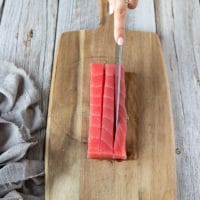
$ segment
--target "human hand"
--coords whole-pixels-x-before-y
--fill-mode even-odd
[[[133,9],[137,6],[138,0],[108,0],[109,2],[109,13],[112,14],[114,13],[114,38],[118,45],[123,45],[124,41],[125,33],[125,22],[127,10],[127,8]]]

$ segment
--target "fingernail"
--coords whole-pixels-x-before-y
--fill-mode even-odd
[[[121,45],[119,46],[123,45],[124,41],[123,37],[119,37],[118,42],[117,40],[118,45]]]
[[[111,16],[114,12],[114,9],[112,5],[113,4],[109,4],[109,13]]]

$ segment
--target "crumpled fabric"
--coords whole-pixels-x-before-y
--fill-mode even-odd
[[[17,68],[14,64],[3,61],[0,61],[0,198],[12,200],[17,199],[23,199],[38,200],[44,199],[44,161],[31,159],[31,156],[27,154],[38,142],[38,136],[39,132],[44,126],[44,120],[39,105],[39,93],[33,82],[24,70]]]

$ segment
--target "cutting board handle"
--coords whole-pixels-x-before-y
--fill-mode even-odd
[[[108,0],[99,0],[99,7],[100,23],[100,27],[103,26],[113,26],[114,24],[113,15],[109,15],[108,11],[108,7],[109,5]]]

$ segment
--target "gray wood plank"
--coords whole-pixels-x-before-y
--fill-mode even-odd
[[[161,39],[164,52],[168,68],[168,76],[170,81],[170,85],[172,98],[172,102],[174,117],[174,122],[177,152],[177,173],[178,195],[178,199],[185,200],[195,199],[194,200],[200,199],[200,144],[199,146],[200,138],[200,39],[199,35],[200,29],[200,25],[199,21],[200,17],[200,5],[198,0],[193,0],[189,1],[185,0],[180,1],[174,0],[172,1],[158,0],[155,5],[157,29]]]
[[[34,0],[20,0],[16,1],[8,0],[5,2],[3,16],[1,21],[0,30],[0,59],[9,61],[15,63],[19,67],[25,69],[35,81],[37,86],[39,89],[41,97],[41,107],[45,117],[46,117],[47,113],[49,92],[51,73],[53,58],[55,35],[56,30],[57,10],[57,1],[51,0],[46,1]],[[32,159],[43,159],[44,130],[42,131],[38,138],[40,143],[34,148],[31,152]]]
[[[0,0],[0,9],[2,7],[4,0]]]
[[[152,0],[139,0],[138,3],[138,5],[136,9],[132,10],[129,9],[128,12],[126,24],[126,28],[132,30],[144,31],[149,32],[156,32],[155,14],[154,9],[154,1]]]
[[[56,39],[58,39],[63,32],[84,29],[89,29],[97,27],[99,22],[98,4],[98,0],[60,0],[59,3],[58,15],[57,30],[57,34]]]

